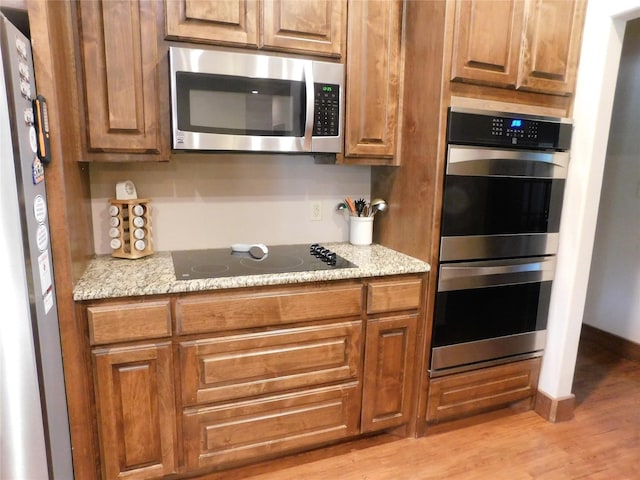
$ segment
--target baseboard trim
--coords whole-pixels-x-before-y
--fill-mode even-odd
[[[589,341],[619,356],[632,361],[640,362],[640,345],[631,341],[589,325],[583,323],[581,331],[581,336],[580,341]]]
[[[537,414],[549,421],[555,423],[571,420],[574,416],[575,402],[575,395],[572,394],[568,396],[559,398],[554,398],[539,390],[538,389],[536,396],[534,409]]]

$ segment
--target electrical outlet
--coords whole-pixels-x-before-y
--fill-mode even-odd
[[[322,220],[322,203],[318,201],[313,201],[315,202],[311,202],[311,210],[310,219],[313,221],[318,221]]]

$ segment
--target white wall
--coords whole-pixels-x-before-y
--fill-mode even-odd
[[[335,211],[335,206],[346,197],[370,199],[370,167],[318,164],[309,156],[241,155],[212,154],[196,156],[179,155],[167,163],[91,163],[90,173],[95,250],[98,254],[110,253],[108,233],[108,200],[115,197],[115,183],[124,180],[133,180],[139,197],[150,198],[152,209],[153,246],[155,251],[228,247],[232,243],[265,243],[269,245],[281,244],[344,241],[348,240],[348,225],[346,216]],[[322,202],[322,220],[311,221],[311,202]]]
[[[596,224],[613,102],[626,21],[640,16],[640,0],[620,0],[613,2],[595,0],[588,2],[578,75],[574,108],[574,132],[571,149],[571,156],[560,230],[560,240],[556,273],[550,306],[547,343],[538,388],[552,398],[560,399],[571,395],[578,346],[584,311],[595,234]]]
[[[617,84],[604,175],[600,207],[598,216],[593,257],[584,317],[585,323],[640,344],[640,145],[638,141],[638,117],[640,113],[640,19],[628,23],[624,39]]]

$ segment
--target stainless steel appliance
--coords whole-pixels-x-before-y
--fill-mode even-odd
[[[283,245],[269,246],[267,255],[257,258],[249,253],[234,252],[229,249],[217,249],[174,251],[172,255],[175,273],[178,280],[186,280],[238,276],[327,270],[347,268],[356,268],[354,264],[319,244],[305,245]]]
[[[296,58],[178,47],[169,48],[172,131],[173,150],[200,150],[302,153],[337,153],[342,151],[342,141],[344,102],[344,70],[342,64]]]
[[[30,42],[4,15],[0,14],[0,262],[5,279],[1,290],[2,320],[0,324],[0,479],[53,479],[67,480],[73,478],[70,438],[60,342],[55,287],[53,279],[44,171],[41,157],[44,137],[39,137],[34,124],[37,117],[32,107],[36,92]]]
[[[431,376],[479,367],[483,365],[540,355],[545,345],[548,308],[558,243],[558,236],[564,189],[567,172],[572,125],[569,119],[453,108],[449,110],[447,137],[448,147],[443,198],[438,286],[435,306]]]

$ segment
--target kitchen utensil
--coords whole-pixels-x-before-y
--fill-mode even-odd
[[[345,200],[349,208],[350,213],[353,215],[357,214],[356,213],[356,209],[355,205],[353,201],[350,197],[347,196]]]
[[[362,198],[357,200],[354,203],[356,211],[357,216],[363,216],[363,213],[365,206],[366,208],[367,202]]]
[[[379,211],[386,211],[388,207],[386,201],[378,198],[371,201],[370,207],[369,216],[373,216]]]

